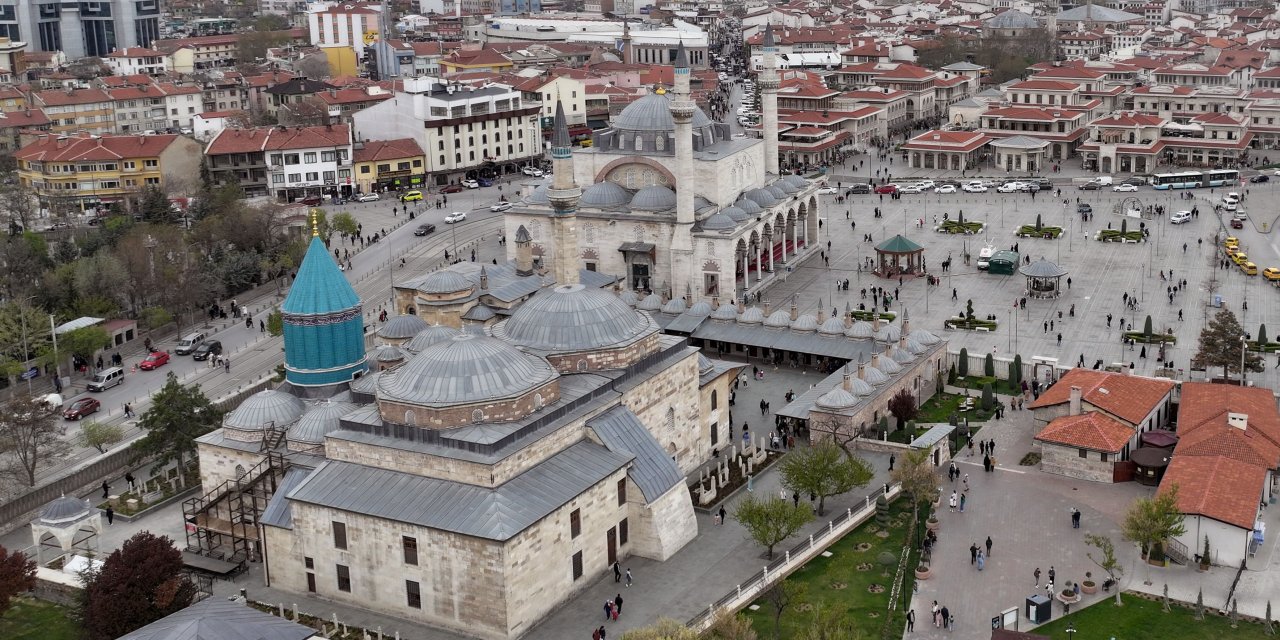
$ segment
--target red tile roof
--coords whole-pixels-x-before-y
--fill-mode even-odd
[[[68,91],[58,90],[51,90],[34,93],[35,100],[43,106],[63,106],[87,104],[106,102],[111,102],[112,98],[105,92],[99,89],[76,89]]]
[[[991,139],[984,134],[976,132],[960,131],[947,131],[935,130],[919,135],[901,146],[905,149],[938,150],[942,151],[969,152],[981,147]]]
[[[41,126],[50,124],[50,120],[41,109],[27,109],[22,111],[0,113],[0,128],[16,128],[34,126]]]
[[[180,136],[174,135],[157,135],[135,136],[114,135],[94,136],[66,136],[44,135],[17,151],[14,155],[16,159],[44,162],[57,161],[112,160],[128,158],[140,158],[157,157]]]
[[[368,162],[372,161],[400,159],[425,155],[417,141],[411,138],[381,141],[365,141],[362,148],[356,148],[353,154],[355,162]]]
[[[1191,433],[1207,425],[1224,424],[1227,411],[1247,415],[1247,431],[1256,433],[1276,447],[1280,449],[1280,413],[1277,409],[1275,399],[1271,390],[1257,387],[1246,387],[1196,382],[1182,383],[1180,398],[1178,429],[1180,435]]]
[[[1008,89],[1069,91],[1078,89],[1079,85],[1076,82],[1052,80],[1033,79],[1027,81],[1019,82],[1009,86]]]
[[[1178,508],[1183,514],[1204,516],[1248,530],[1253,529],[1267,474],[1266,468],[1238,461],[1225,456],[1202,456],[1178,455],[1176,451],[1161,481],[1160,492],[1168,491],[1172,485],[1178,485]]]
[[[1117,113],[1100,118],[1090,123],[1091,125],[1102,126],[1113,126],[1131,127],[1142,126],[1156,126],[1161,125],[1166,121],[1162,118],[1157,116],[1139,113]]]
[[[364,88],[346,88],[319,92],[313,95],[323,102],[330,105],[355,104],[369,102],[378,102],[392,98],[392,93],[385,93],[369,94]]]
[[[1037,440],[1079,448],[1110,453],[1119,453],[1132,438],[1134,434],[1133,428],[1124,424],[1105,414],[1097,411],[1089,411],[1079,415],[1060,417],[1048,423],[1035,438]]]
[[[1070,399],[1070,387],[1075,386],[1082,388],[1082,400],[1134,426],[1140,424],[1173,390],[1174,382],[1102,371],[1075,368],[1070,370],[1056,383],[1043,392],[1028,408],[1034,409],[1068,403]]]

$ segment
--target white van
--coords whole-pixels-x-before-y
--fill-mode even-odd
[[[981,249],[978,256],[977,265],[978,269],[983,270],[988,269],[990,260],[996,250],[994,245],[988,244]]]
[[[1113,176],[1098,176],[1093,179],[1093,182],[1103,186],[1113,186]]]
[[[174,351],[178,355],[187,355],[193,352],[196,348],[206,337],[205,332],[194,332],[183,337],[179,342]]]
[[[87,384],[87,390],[99,392],[118,385],[123,382],[124,370],[119,367],[112,367],[97,373]]]

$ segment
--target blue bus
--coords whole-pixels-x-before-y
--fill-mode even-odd
[[[1158,190],[1179,189],[1186,189],[1210,187],[1235,186],[1239,184],[1239,172],[1235,170],[1204,170],[1173,173],[1155,174],[1149,179],[1153,188]]]

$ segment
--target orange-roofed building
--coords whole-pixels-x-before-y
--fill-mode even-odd
[[[162,187],[171,180],[188,180],[199,172],[200,144],[189,138],[177,135],[158,135],[138,136],[77,134],[68,136],[42,135],[15,153],[20,183],[33,190],[44,206],[56,201],[72,203],[82,209],[117,202],[135,196],[148,186]]]
[[[1079,387],[1082,392],[1082,411],[1103,411],[1140,433],[1155,428],[1161,428],[1169,421],[1174,385],[1172,381],[1074,367],[1054,384],[1046,389],[1027,407],[1033,411],[1037,425],[1046,424],[1054,419],[1069,414],[1072,387]]]
[[[426,157],[417,141],[411,138],[391,140],[373,140],[354,143],[355,182],[360,193],[367,193],[403,189],[425,189],[425,177]]]
[[[913,168],[945,169],[959,171],[977,167],[980,152],[991,139],[981,132],[932,130],[915,137],[901,146],[902,150],[908,154],[909,166]]]

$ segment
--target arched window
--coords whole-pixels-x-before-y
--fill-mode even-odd
[[[235,475],[237,479],[244,476],[247,470],[241,464],[237,464],[234,471]]]
[[[483,411],[480,409],[475,409],[472,414],[472,422],[482,422],[485,418]]]
[[[412,410],[406,410],[404,416],[404,424],[408,425],[412,425],[416,424],[415,415]]]
[[[669,408],[667,414],[667,419],[666,421],[669,432],[674,432],[675,428],[675,412],[674,408]]]
[[[656,136],[654,144],[655,144],[655,150],[659,151],[663,151],[665,146],[665,136],[661,134]]]
[[[710,408],[713,410],[717,409],[718,403],[718,394],[717,390],[712,390],[710,398]]]

